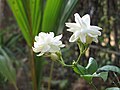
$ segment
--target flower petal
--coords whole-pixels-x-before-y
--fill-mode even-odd
[[[93,35],[89,33],[87,35],[91,37],[98,37],[98,35]]]
[[[59,35],[55,37],[54,38],[55,41],[59,41],[62,37],[62,33],[61,35]]]
[[[101,30],[103,29],[97,26],[90,26],[89,28],[92,30]]]
[[[93,40],[94,42],[98,43],[98,41],[97,37],[94,37]]]
[[[80,17],[78,13],[76,13],[74,14],[75,18],[75,22],[80,25],[82,26],[82,21],[81,23],[82,18]]]
[[[97,30],[89,30],[89,32],[92,36],[93,35],[94,38],[94,35],[98,35],[101,36],[101,32]]]
[[[79,38],[80,33],[81,32],[77,31],[70,37],[69,42],[73,42],[77,41],[78,37]]]
[[[49,34],[49,37],[53,38],[54,37],[54,33],[53,32],[49,32],[48,36]]]
[[[65,23],[67,27],[72,28],[78,28],[76,29],[82,28],[78,25],[80,24],[74,23]]]
[[[37,55],[37,56],[41,56],[45,53],[42,52]]]
[[[45,45],[42,49],[41,52],[49,52],[50,48],[50,46],[49,45]]]
[[[39,37],[37,36],[35,36],[35,41],[38,41],[39,39]]]
[[[61,49],[57,46],[53,45],[49,46],[51,47],[49,52],[57,52]]]
[[[40,49],[32,47],[33,51],[37,53],[41,51]]]
[[[61,44],[60,47],[65,47],[65,44]]]
[[[87,14],[83,16],[82,19],[83,21],[86,25],[88,28],[90,25],[90,16]]]
[[[86,35],[84,34],[80,34],[80,36],[79,36],[82,43],[86,43]]]
[[[76,31],[80,31],[80,29],[67,29],[67,31],[75,33]]]
[[[80,14],[76,13],[74,14],[75,18],[75,22],[80,25],[81,28],[85,28],[86,26],[86,25],[82,19],[79,15]]]

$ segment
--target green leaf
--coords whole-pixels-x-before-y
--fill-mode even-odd
[[[98,68],[98,66],[96,60],[94,58],[90,57],[89,60],[88,65],[85,67],[88,73],[88,74],[92,74],[96,72]]]
[[[42,14],[43,8],[43,0],[29,0],[30,4],[30,8],[29,6],[30,10],[27,11],[30,11],[31,15],[31,21],[32,27],[33,31],[32,29],[33,37],[38,34],[41,30]]]
[[[44,64],[45,66],[47,62],[41,57],[39,57],[35,56],[35,63],[36,73],[37,83],[38,89],[41,89],[41,85],[43,84],[41,84],[43,79],[42,78],[44,77],[42,77],[44,66]]]
[[[44,32],[48,32],[52,31],[57,32],[56,29],[57,31],[56,27],[58,23],[57,24],[57,20],[61,17],[59,17],[61,11],[62,5],[63,7],[64,0],[47,0],[47,1],[44,12],[42,26],[42,31]]]
[[[61,18],[59,23],[58,32],[58,33],[62,33],[63,29],[65,25],[66,20],[67,20],[73,11],[73,10],[75,7],[78,1],[79,0],[68,0],[67,3],[66,3],[64,8],[62,12]]]
[[[110,65],[106,65],[102,67],[97,70],[98,72],[105,71],[109,72],[110,71],[116,72],[120,74],[120,68],[116,66]]]
[[[99,74],[99,78],[100,76],[105,82],[107,80],[108,76],[108,72],[102,72]]]
[[[0,59],[0,73],[8,80],[14,85],[16,86],[16,74],[15,70],[12,65],[11,59],[1,47],[0,50],[0,54],[1,52]]]
[[[91,82],[93,77],[96,77],[93,75],[85,74],[87,75],[80,75],[82,78],[89,82]]]
[[[19,34],[13,34],[5,43],[5,44],[8,48],[10,46],[15,45],[16,41],[20,38],[21,34],[17,35]]]
[[[92,74],[95,76],[93,77],[101,77],[105,82],[107,80],[108,76],[108,72],[101,72],[97,74],[97,73]]]
[[[84,67],[78,64],[74,65],[73,68],[74,72],[78,73],[76,74],[84,75],[85,73],[86,72]]]
[[[94,77],[99,77],[103,79],[105,81],[106,81],[108,76],[108,72],[103,72],[99,73],[100,74],[95,73],[92,75],[87,74],[83,75],[79,75],[86,80],[86,81],[91,82]]]
[[[120,88],[116,87],[113,87],[105,89],[106,90],[120,90]]]
[[[20,28],[23,35],[29,46],[33,45],[32,44],[32,37],[31,39],[32,36],[30,32],[31,32],[30,29],[29,22],[25,8],[25,6],[23,4],[24,1],[22,0],[7,0],[7,2],[9,5],[15,17]]]

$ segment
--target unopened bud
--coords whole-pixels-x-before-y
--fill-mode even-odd
[[[59,58],[57,54],[55,53],[51,53],[50,58],[54,61],[58,60]]]
[[[93,39],[91,36],[90,38],[87,34],[86,39],[86,44],[91,44]]]

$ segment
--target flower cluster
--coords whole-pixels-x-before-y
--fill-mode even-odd
[[[81,42],[84,43],[91,43],[92,41],[97,42],[98,42],[98,39],[97,39],[99,35],[100,37],[101,33],[99,30],[103,29],[97,26],[91,26],[90,23],[90,16],[87,14],[85,15],[81,18],[78,13],[76,13],[74,14],[75,18],[75,23],[66,23],[66,26],[70,28],[66,30],[74,33],[73,34],[70,38],[69,40],[70,42],[74,42],[78,40],[79,38]]]
[[[53,32],[47,33],[41,32],[41,34],[40,32],[38,36],[35,36],[35,40],[33,50],[34,52],[39,53],[37,56],[40,56],[44,54],[45,53],[50,53],[48,52],[53,53],[58,52],[60,49],[60,47],[64,47],[65,45],[61,43],[63,42],[59,40],[62,38],[62,35],[61,35],[54,37],[54,33]]]
[[[99,30],[103,29],[97,26],[94,26],[90,25],[90,16],[87,14],[85,15],[81,18],[78,13],[76,13],[74,14],[75,18],[75,23],[65,23],[67,27],[68,27],[70,28],[66,30],[73,33],[74,34],[70,37],[69,42],[75,42],[79,40],[82,42],[80,43],[86,44],[84,43],[89,44],[93,41],[96,42],[98,42],[98,36],[102,35],[101,34],[101,32]],[[53,32],[47,33],[42,32],[37,36],[35,36],[35,38],[34,47],[32,47],[34,52],[39,53],[37,56],[41,56],[46,53],[55,53],[60,51],[60,48],[65,46],[60,39],[62,38],[62,34],[58,36],[55,36],[54,38],[54,34]]]

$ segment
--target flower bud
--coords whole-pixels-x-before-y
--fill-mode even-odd
[[[93,40],[93,38],[89,36],[86,36],[86,44],[91,44]]]
[[[50,58],[54,61],[58,60],[59,58],[57,54],[55,53],[51,53]]]

